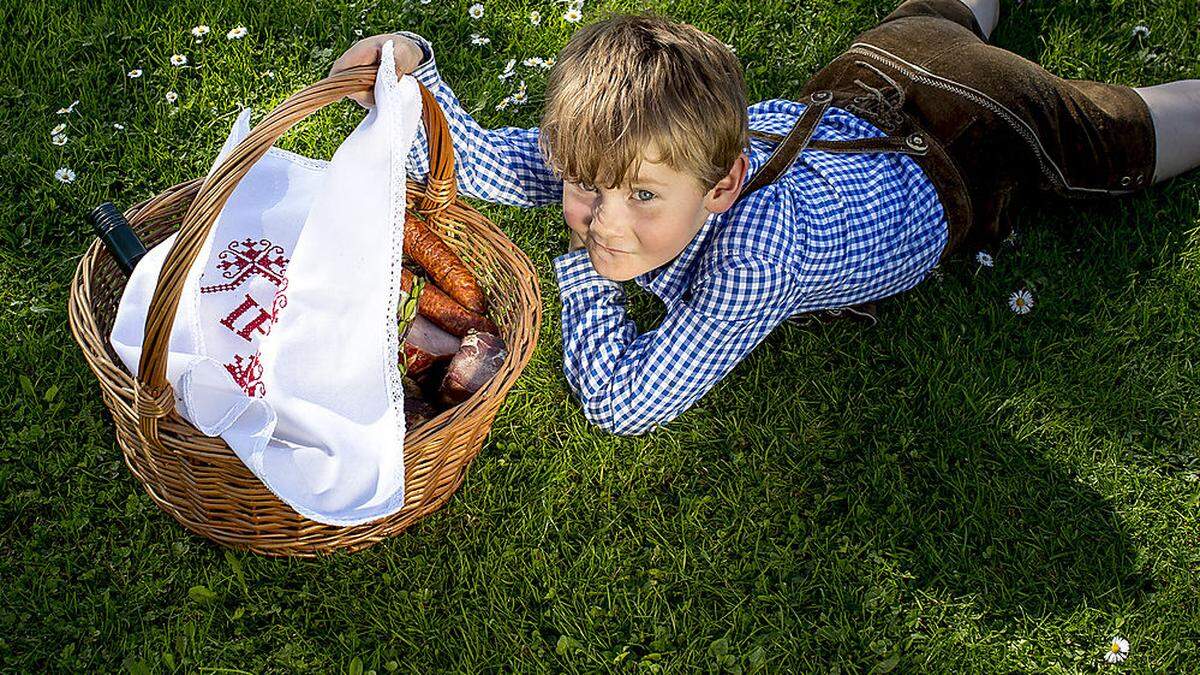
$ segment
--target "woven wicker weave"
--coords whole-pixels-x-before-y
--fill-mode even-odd
[[[111,412],[127,465],[156,503],[188,529],[221,544],[275,556],[312,556],[337,550],[356,551],[403,531],[417,520],[444,505],[462,482],[469,464],[479,452],[501,403],[534,351],[541,321],[541,298],[537,275],[529,259],[489,220],[457,197],[450,133],[440,107],[425,87],[421,88],[431,167],[427,185],[408,181],[409,208],[422,215],[475,272],[488,297],[490,318],[499,326],[510,355],[495,378],[466,401],[409,430],[405,442],[405,505],[397,514],[366,524],[342,527],[325,525],[303,518],[277,498],[244,465],[222,439],[205,436],[173,410],[173,394],[166,380],[166,349],[184,280],[216,217],[239,180],[285,131],[317,109],[373,85],[376,69],[365,65],[317,82],[287,99],[256,126],[210,177],[177,185],[127,211],[125,215],[148,249],[180,228],[180,234],[167,256],[150,304],[138,378],[132,378],[108,343],[126,277],[98,240],[83,254],[71,286],[69,325],[100,385],[103,400]]]

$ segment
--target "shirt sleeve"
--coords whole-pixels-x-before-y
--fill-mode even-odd
[[[483,129],[465,109],[438,72],[431,44],[422,36],[406,31],[397,32],[420,45],[425,57],[412,75],[428,88],[440,105],[447,119],[455,153],[455,170],[460,191],[469,196],[500,204],[529,207],[560,202],[562,197],[562,182],[547,165],[538,146],[539,130],[535,128],[506,127],[494,129]],[[406,164],[407,173],[416,180],[424,180],[429,171],[427,138],[423,125],[418,127],[416,138]]]
[[[554,259],[562,300],[564,375],[590,421],[617,435],[637,435],[654,429],[681,414],[725,376],[788,316],[796,291],[786,266],[771,258],[733,255],[725,258],[717,268],[694,281],[689,294],[671,308],[658,328],[639,334],[635,323],[626,316],[625,295],[620,285],[596,273],[585,250],[580,249]]]

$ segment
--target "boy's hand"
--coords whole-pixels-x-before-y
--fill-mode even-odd
[[[400,35],[390,34],[380,34],[360,40],[353,45],[334,62],[329,74],[331,76],[355,66],[375,65],[379,63],[382,46],[389,40],[395,41],[393,50],[396,72],[400,75],[411,74],[420,64],[424,57],[421,47],[410,39]],[[373,90],[369,90],[348,96],[364,107],[374,106]]]

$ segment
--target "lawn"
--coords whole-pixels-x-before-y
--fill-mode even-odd
[[[585,421],[562,376],[559,308],[551,260],[566,248],[567,233],[555,208],[527,211],[478,203],[537,264],[547,309],[537,353],[503,407],[464,485],[446,507],[400,536],[358,554],[285,561],[221,549],[189,533],[157,509],[125,466],[97,386],[67,328],[68,280],[92,236],[82,214],[104,199],[126,207],[206,171],[242,105],[262,113],[321,76],[356,36],[407,28],[432,39],[443,75],[484,126],[536,125],[546,72],[521,60],[552,57],[579,25],[564,21],[562,2],[487,0],[482,19],[468,17],[469,1],[397,2],[4,2],[0,30],[0,187],[1,420],[0,670],[19,672],[583,671],[1082,672],[1105,670],[1200,671],[1200,175],[1194,174],[1124,200],[1018,208],[1016,241],[995,251],[993,268],[964,255],[912,292],[882,304],[874,329],[848,323],[782,327],[693,409],[649,437],[610,437]],[[1194,0],[1028,1],[1005,3],[994,41],[1065,76],[1141,85],[1200,75],[1200,8]],[[795,95],[808,77],[892,8],[892,0],[691,0],[648,5],[731,43],[746,67],[751,101]],[[282,145],[327,159],[363,113],[341,102],[300,125]],[[662,313],[656,301],[635,292],[632,312],[647,327]],[[1115,668],[1102,661],[1114,634],[1129,639],[1129,659]],[[1036,305],[1026,316],[1009,311],[1008,296],[1018,288],[1031,291]],[[639,4],[588,0],[583,20]],[[496,110],[524,77],[530,102]],[[50,131],[62,122],[67,143],[55,146]],[[514,57],[519,78],[496,77]],[[197,43],[189,30],[201,23],[213,29]],[[76,172],[73,183],[54,179],[63,166]]]

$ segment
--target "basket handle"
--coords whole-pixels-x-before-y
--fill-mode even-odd
[[[374,84],[378,67],[369,65],[354,67],[319,81],[292,95],[277,107],[239,143],[225,160],[205,179],[184,218],[178,235],[164,261],[149,305],[137,380],[134,384],[134,407],[140,429],[147,441],[158,443],[158,421],[174,409],[174,395],[166,378],[167,350],[175,316],[187,274],[206,240],[216,218],[239,181],[279,138],[295,124],[318,110],[351,94],[369,90]],[[424,85],[418,82],[422,100],[422,116],[429,148],[430,170],[424,195],[414,208],[427,218],[436,220],[457,197],[452,140],[446,118],[435,98]]]

